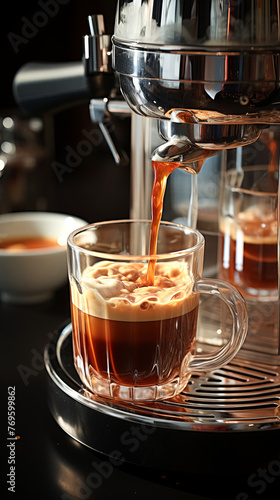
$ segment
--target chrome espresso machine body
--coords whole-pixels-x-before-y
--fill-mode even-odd
[[[92,35],[85,37],[85,50],[82,83],[91,77],[96,84],[73,93],[72,98],[90,99],[90,111],[93,120],[99,122],[117,162],[123,158],[110,134],[108,123],[111,113],[131,114],[132,122],[131,160],[132,172],[132,217],[147,216],[146,197],[150,195],[150,182],[146,177],[147,163],[151,171],[151,159],[172,162],[180,162],[182,169],[192,173],[199,173],[204,159],[218,153],[252,144],[260,137],[263,129],[280,124],[280,0],[257,1],[253,0],[187,0],[119,0],[116,15],[115,30],[112,40],[112,68],[107,59],[111,48],[100,18],[90,18]],[[195,373],[184,392],[174,400],[140,406],[106,401],[94,396],[89,397],[83,390],[73,367],[70,324],[46,347],[45,362],[48,374],[50,409],[55,419],[65,431],[80,442],[109,455],[111,450],[120,448],[126,460],[153,466],[146,446],[131,457],[119,439],[133,424],[145,427],[149,433],[148,446],[157,446],[158,467],[170,465],[170,452],[175,469],[181,466],[185,456],[178,452],[185,440],[187,446],[196,445],[199,434],[225,433],[249,435],[253,431],[280,431],[280,342],[278,313],[273,336],[273,350],[268,349],[264,357],[262,344],[259,350],[248,347],[223,369],[197,377]],[[64,100],[62,84],[56,79],[56,102],[48,95],[47,102],[44,97],[46,84],[43,68],[33,67],[31,73],[36,71],[36,103],[31,99],[33,109],[47,109]],[[15,93],[19,102],[29,109],[28,90],[30,82],[23,67],[15,78]],[[107,88],[103,92],[98,80],[112,76],[112,69],[117,73],[121,90],[125,100],[111,99]],[[158,148],[149,151],[152,141],[148,137],[150,123],[158,123]],[[204,339],[202,334],[199,350],[211,348],[211,335]],[[75,87],[79,88],[78,73],[81,77],[82,67],[80,63],[76,68]],[[101,440],[100,435],[106,435],[109,427],[111,438]],[[280,270],[278,222],[278,278]],[[70,76],[65,71],[62,80]],[[259,341],[256,335],[251,345]],[[270,343],[269,334],[265,343]],[[277,306],[279,312],[279,292]]]
[[[280,2],[231,1],[191,2],[124,1],[119,0],[113,42],[113,66],[119,75],[121,91],[132,110],[142,116],[157,119],[159,136],[166,141],[152,152],[152,160],[180,163],[182,169],[192,173],[199,173],[205,159],[223,151],[223,164],[227,163],[227,151],[254,144],[268,127],[280,125],[280,61],[279,57],[280,43]],[[280,364],[279,303],[273,305],[273,326],[263,321],[253,339],[249,333],[244,352],[247,359]],[[191,223],[196,224],[197,209],[190,209],[193,213],[189,218]],[[211,334],[200,332],[205,341],[211,343]],[[205,326],[209,330],[209,318],[204,318]],[[192,179],[193,197],[197,183]],[[252,317],[255,307],[248,303]],[[197,199],[191,202],[197,205]],[[221,177],[226,173],[222,170]]]

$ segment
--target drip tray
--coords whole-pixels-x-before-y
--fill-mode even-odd
[[[242,434],[244,454],[244,436],[248,437],[250,443],[256,443],[256,430],[258,436],[263,435],[263,441],[268,444],[267,435],[273,435],[272,440],[276,438],[274,431],[279,435],[280,427],[280,368],[237,359],[221,369],[203,374],[193,374],[185,390],[179,395],[171,399],[155,403],[132,404],[106,400],[92,394],[84,389],[74,368],[72,348],[72,328],[70,324],[55,333],[50,344],[45,348],[45,363],[48,375],[48,384],[49,406],[53,416],[61,428],[74,439],[95,450],[111,456],[114,451],[126,460],[150,466],[156,463],[160,467],[165,465],[166,450],[174,454],[172,460],[168,459],[177,468],[186,452],[186,445],[190,451],[194,442],[195,449],[201,445],[204,449],[210,439],[213,454],[213,438],[217,446],[220,439],[224,444],[225,432],[234,443],[238,434]],[[150,446],[153,452],[151,465],[149,450]],[[252,446],[249,455],[252,457]]]

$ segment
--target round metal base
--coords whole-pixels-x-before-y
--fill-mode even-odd
[[[229,365],[213,372],[201,375],[193,374],[185,390],[178,396],[169,400],[153,403],[130,404],[117,401],[106,400],[89,393],[82,385],[73,365],[72,342],[72,328],[70,323],[61,331],[57,332],[45,350],[45,363],[48,375],[49,405],[52,415],[62,429],[76,440],[93,449],[116,459],[123,460],[148,466],[165,467],[178,469],[187,462],[189,467],[189,453],[200,450],[200,454],[209,447],[211,454],[218,453],[219,445],[225,447],[225,438],[228,446],[240,449],[237,444],[241,434],[243,459],[246,460],[246,445],[250,451],[250,459],[252,464],[253,446],[260,446],[260,440],[268,445],[270,439],[279,441],[280,423],[280,368],[252,363],[247,361],[233,360]],[[211,472],[211,459],[206,469]]]

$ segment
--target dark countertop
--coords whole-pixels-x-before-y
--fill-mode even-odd
[[[246,470],[240,469],[238,457],[242,457],[242,438],[238,452],[234,452],[228,444],[226,435],[217,441],[214,433],[212,447],[219,446],[226,465],[223,471],[210,475],[199,460],[192,468],[192,472],[171,472],[145,468],[135,464],[113,465],[107,457],[76,442],[62,431],[51,415],[48,407],[46,389],[47,376],[43,361],[43,350],[53,332],[69,320],[68,288],[59,291],[52,300],[45,303],[29,306],[0,303],[3,370],[1,380],[2,405],[4,409],[3,415],[7,415],[7,388],[15,386],[16,434],[21,437],[15,443],[16,479],[15,493],[7,491],[7,482],[9,448],[3,447],[6,466],[4,476],[1,481],[4,486],[4,498],[10,498],[34,500],[60,499],[67,500],[105,499],[120,497],[126,499],[159,498],[163,499],[224,500],[272,500],[278,498],[280,486],[280,457],[279,432],[271,431],[268,435],[270,442],[259,460]],[[4,417],[2,436],[7,444],[8,424]],[[211,446],[210,449],[201,449],[202,456],[211,462]],[[258,441],[260,433],[254,433],[251,438]],[[191,459],[186,449],[186,458]],[[229,462],[227,453],[231,455]]]

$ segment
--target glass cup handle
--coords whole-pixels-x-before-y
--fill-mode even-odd
[[[230,361],[237,353],[242,346],[246,337],[248,326],[248,316],[244,298],[234,286],[221,280],[215,279],[200,278],[195,283],[193,289],[194,293],[204,293],[212,295],[216,295],[226,303],[230,311],[233,320],[232,333],[229,339],[225,345],[215,353],[200,355],[193,355],[189,361],[188,368],[194,371],[206,371],[219,368],[230,362]]]

